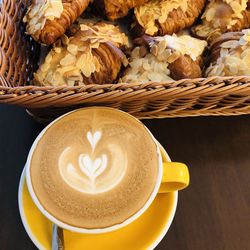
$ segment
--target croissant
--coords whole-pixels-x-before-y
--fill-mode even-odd
[[[27,23],[26,29],[28,34],[29,34],[37,41],[43,44],[49,45],[53,43],[60,37],[64,34],[66,30],[82,13],[88,6],[91,0],[46,0],[35,2],[30,6],[23,20],[23,21]]]
[[[210,60],[210,64],[205,73],[207,77],[212,76],[231,76],[250,75],[250,28],[241,32],[230,32],[222,34],[221,36],[213,41],[211,45],[210,51],[211,55]]]
[[[236,0],[232,1],[226,0],[210,0],[206,7],[205,11],[201,17],[202,23],[197,26],[192,28],[192,31],[195,36],[202,39],[206,39],[210,42],[217,38],[222,34],[226,32],[236,31],[240,31],[243,29],[250,27],[250,9],[248,5],[248,0]]]
[[[152,0],[145,4],[135,8],[135,16],[137,21],[131,31],[138,36],[145,34],[152,36],[159,35],[163,35],[176,33],[183,29],[187,28],[193,25],[193,24],[201,12],[205,4],[205,0]]]
[[[117,1],[111,0],[94,0],[93,6],[100,12],[98,13],[103,13],[103,11],[108,18],[108,19],[113,20],[126,16],[128,14],[129,10],[137,6],[139,6],[145,3],[150,0],[115,0]]]
[[[92,84],[96,84],[113,83],[116,79],[121,69],[122,65],[127,65],[126,56],[119,47],[127,46],[128,40],[126,36],[114,25],[103,23],[90,24],[92,25],[81,24],[80,29],[73,36],[69,38],[65,35],[55,43],[53,47],[46,57],[44,63],[39,67],[38,71],[34,75],[35,80],[34,81],[35,84],[44,86],[49,85],[56,86],[63,85],[74,86]]]
[[[202,71],[201,69],[202,65],[202,54],[207,44],[206,41],[199,40],[188,35],[183,35],[178,37],[175,35],[171,36],[167,35],[163,37],[151,37],[144,35],[143,37],[135,39],[135,44],[138,46],[133,50],[129,59],[129,66],[120,80],[122,82],[143,82],[154,81],[158,82],[172,79],[177,80],[185,78],[196,78],[201,77]]]

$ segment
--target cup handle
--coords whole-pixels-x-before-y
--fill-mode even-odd
[[[181,190],[187,187],[189,184],[190,179],[189,174],[188,168],[185,164],[181,163],[173,162],[164,162],[163,165],[163,175],[161,185],[158,193],[164,193],[176,191]]]

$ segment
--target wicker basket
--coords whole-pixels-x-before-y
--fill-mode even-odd
[[[213,115],[237,115],[250,113],[250,77],[216,77],[204,79],[200,79],[173,81],[157,83],[153,82],[141,84],[137,83],[128,84],[124,83],[116,84],[90,85],[82,87],[45,87],[27,86],[32,74],[36,67],[39,53],[39,46],[24,34],[24,28],[21,20],[29,0],[4,0],[0,1],[0,103],[5,103],[12,104],[24,107],[35,117],[41,121],[48,119],[52,119],[66,112],[79,107],[98,105],[108,106],[118,108],[128,112],[139,118],[158,118],[188,116]]]

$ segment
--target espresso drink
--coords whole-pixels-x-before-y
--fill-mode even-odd
[[[38,143],[31,158],[30,171],[31,182],[34,192],[43,208],[58,220],[72,226],[89,229],[104,228],[119,224],[132,216],[142,208],[150,197],[157,181],[159,168],[157,149],[156,143],[142,124],[127,114],[113,109],[96,107],[84,109],[68,114],[49,127]]]

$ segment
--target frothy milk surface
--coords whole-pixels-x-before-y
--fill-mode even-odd
[[[142,208],[153,192],[158,174],[158,158],[156,145],[146,128],[138,121],[124,113],[112,109],[100,108],[90,108],[71,113],[60,119],[48,129],[38,143],[31,160],[31,180],[34,191],[39,201],[44,208],[57,219],[72,226],[91,229],[103,228],[122,223]]]

